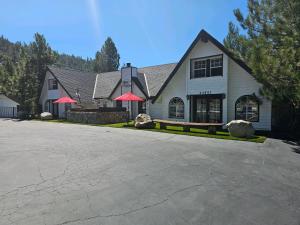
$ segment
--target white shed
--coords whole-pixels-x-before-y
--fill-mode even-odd
[[[18,106],[19,104],[6,96],[4,94],[0,94],[0,118],[12,118],[17,117]]]

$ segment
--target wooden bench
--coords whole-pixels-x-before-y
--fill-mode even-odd
[[[208,129],[208,133],[211,134],[216,134],[216,130],[224,125],[223,123],[204,123],[186,122],[175,121],[165,120],[156,119],[152,120],[156,123],[159,123],[160,127],[160,129],[166,129],[166,126],[176,126],[183,127],[183,131],[185,132],[189,132],[190,130],[190,128],[202,128]]]

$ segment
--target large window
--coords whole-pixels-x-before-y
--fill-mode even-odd
[[[191,60],[191,78],[211,77],[212,76],[222,76],[223,74],[223,59],[222,55],[217,55],[219,56],[214,56],[202,58],[194,59]]]
[[[258,122],[259,120],[259,103],[256,97],[254,96],[248,95],[246,95],[241,97],[236,101],[235,110],[235,115],[236,119],[246,120],[247,121],[254,122]]]
[[[49,79],[48,82],[48,90],[54,90],[58,89],[58,84],[56,79]]]
[[[169,118],[173,118],[182,119],[184,118],[184,103],[182,99],[178,97],[175,97],[171,99],[169,103]]]
[[[198,96],[193,96],[192,99],[192,109],[191,113],[193,113],[192,117],[192,121],[194,122],[203,123],[221,123],[222,121],[222,97],[219,95],[213,95],[209,96],[202,95]]]

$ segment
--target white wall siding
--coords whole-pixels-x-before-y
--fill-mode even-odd
[[[6,96],[4,94],[0,94],[0,117],[9,117],[7,118],[17,117],[17,112],[18,106],[19,104]]]
[[[162,98],[160,96],[158,100],[157,98],[157,100],[153,105],[151,101],[149,101],[149,114],[151,117],[151,118],[155,119],[159,119],[163,118],[162,115],[162,105],[161,101],[158,101]]]
[[[41,104],[43,113],[45,110],[46,112],[45,104],[47,101],[48,100],[54,100],[62,97],[69,96],[60,84],[58,82],[58,89],[56,90],[48,90],[48,80],[50,79],[54,79],[54,78],[49,71],[46,74],[42,89],[39,101],[40,105]],[[59,119],[60,118],[64,118],[65,116],[65,104],[58,104]],[[71,104],[71,107],[77,107],[73,104]]]
[[[142,98],[146,99],[146,97],[142,91],[140,89],[135,83],[134,81],[132,82],[131,83],[132,86],[130,89],[126,89],[126,93],[127,91],[131,91],[131,88],[132,88],[132,93]],[[138,114],[138,102],[129,102],[129,106],[130,112],[132,108],[132,118],[136,117]],[[112,94],[111,97],[111,99],[113,99],[120,96],[122,94],[121,91],[121,89],[123,92],[123,94],[125,94],[124,90],[123,90],[121,88],[121,84],[119,84],[119,85]],[[122,107],[128,107],[128,103],[127,101],[123,101],[122,103]],[[109,101],[111,102],[109,106],[107,105],[108,107],[112,106],[116,106],[116,105],[115,101]]]
[[[211,91],[212,95],[214,93],[226,93],[227,87],[227,74],[223,74],[223,76],[207,77],[192,79],[190,79],[190,60],[192,59],[204,57],[208,57],[210,56],[223,54],[223,52],[221,51],[209,41],[205,43],[206,42],[199,41],[191,52],[187,58],[184,63],[186,67],[187,82],[187,88],[188,86],[187,93],[190,95],[195,95],[201,93],[199,92],[207,91]],[[226,64],[227,62],[226,58],[228,57],[225,55],[223,55],[223,66],[226,72],[227,65]]]
[[[185,107],[185,115],[183,121],[190,121],[190,105],[189,100],[185,97],[188,95],[199,95],[205,92],[211,94],[226,94],[222,104],[223,110],[223,124],[235,119],[235,103],[238,98],[244,95],[250,95],[254,93],[262,100],[262,104],[259,107],[259,122],[252,123],[257,130],[271,130],[271,102],[259,95],[260,84],[246,71],[223,52],[209,41],[205,42],[199,41],[182,64],[179,69],[170,81],[154,104],[150,104],[150,114],[153,118],[172,119],[168,117],[168,104],[172,97],[179,97],[184,101]],[[223,76],[208,77],[202,78],[190,79],[190,65],[191,59],[211,56],[223,54]]]
[[[17,107],[19,104],[6,96],[4,94],[0,94],[0,107]]]
[[[174,76],[170,81],[164,90],[161,95],[161,103],[162,101],[161,108],[161,118],[164,119],[183,121],[189,121],[189,101],[187,100],[186,79],[186,64],[182,64],[182,65]],[[184,103],[184,119],[181,119],[169,118],[169,104],[170,100],[174,97],[178,97],[182,99]]]
[[[244,95],[252,95],[253,93],[261,99],[263,103],[259,107],[259,122],[253,122],[254,129],[263,130],[271,130],[271,112],[272,106],[270,101],[259,95],[259,90],[261,86],[253,77],[230,58],[229,63],[229,72],[228,89],[229,87],[228,94],[228,121],[235,120],[235,106],[236,100],[240,97]]]

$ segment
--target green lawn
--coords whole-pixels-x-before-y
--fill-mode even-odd
[[[159,132],[176,134],[183,135],[194,136],[203,137],[214,138],[231,140],[246,141],[261,143],[263,143],[266,139],[266,137],[262,136],[256,136],[252,138],[238,138],[230,136],[229,132],[225,131],[217,131],[216,135],[210,134],[208,134],[208,131],[204,129],[191,128],[189,132],[184,132],[182,127],[174,126],[167,126],[167,129],[160,129],[159,125],[160,124],[156,123],[156,127],[153,129],[145,129],[143,130],[150,131]],[[114,124],[100,125],[103,126],[118,128],[124,128],[137,129],[133,126],[133,122],[128,123],[130,124],[124,123],[116,123]]]
[[[193,128],[190,129],[190,132],[184,132],[182,127],[171,126],[167,126],[167,129],[159,129],[159,125],[157,123],[155,129],[143,129],[146,131],[160,132],[167,133],[192,136],[204,137],[222,139],[232,140],[245,141],[260,143],[263,143],[266,139],[266,137],[262,136],[255,136],[252,138],[246,139],[248,138],[238,138],[230,136],[229,132],[225,131],[217,131],[216,135],[210,134],[208,134],[207,130],[203,129],[199,129]],[[97,126],[108,127],[119,128],[136,129],[133,124],[133,121],[132,121],[127,124],[128,123],[119,123],[102,125],[96,124],[84,124],[86,125]],[[48,122],[55,122],[73,124],[75,123],[64,120],[51,120]]]

